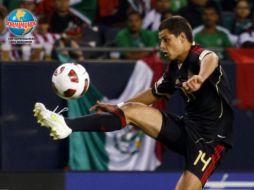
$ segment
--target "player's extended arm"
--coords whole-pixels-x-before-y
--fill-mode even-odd
[[[150,87],[149,89],[144,91],[130,99],[126,101],[125,102],[125,103],[130,102],[137,102],[142,103],[147,105],[151,105],[152,104],[158,100],[158,97],[154,96]],[[105,103],[97,101],[97,103],[89,109],[91,110],[89,111],[113,111],[111,110],[115,109],[116,105],[111,104],[107,103]]]
[[[200,66],[200,70],[198,75],[194,75],[185,82],[183,84],[183,88],[184,86],[185,90],[191,91],[195,91],[199,90],[203,82],[211,75],[218,65],[218,56],[214,53],[213,52],[205,56],[201,62]]]

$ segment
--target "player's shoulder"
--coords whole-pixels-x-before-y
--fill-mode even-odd
[[[208,55],[216,56],[216,53],[214,51],[204,48],[197,44],[194,44],[191,49],[191,53],[196,57],[200,60],[198,61],[202,61],[204,57],[206,57]]]
[[[194,41],[191,48],[191,53],[197,55],[199,55],[206,49],[200,46],[200,45],[195,43]]]

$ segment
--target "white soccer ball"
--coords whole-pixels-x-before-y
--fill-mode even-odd
[[[61,65],[54,71],[54,72],[52,76],[52,86],[57,95],[62,98],[67,99],[75,99],[79,98],[85,94],[89,87],[90,81],[89,75],[85,68],[82,65],[74,63],[66,63]]]

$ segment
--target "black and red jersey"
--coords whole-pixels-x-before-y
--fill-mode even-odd
[[[174,92],[178,91],[184,100],[186,108],[186,112],[183,116],[183,122],[187,125],[186,130],[193,134],[193,137],[206,139],[208,141],[218,140],[231,146],[232,142],[232,129],[233,113],[230,102],[230,97],[231,93],[229,83],[226,75],[220,63],[214,71],[202,85],[198,91],[194,92],[188,92],[182,87],[182,83],[188,80],[191,76],[199,74],[201,60],[212,51],[201,48],[199,45],[193,45],[185,61],[181,63],[174,61],[171,62],[161,78],[161,79],[156,82],[152,90],[155,96],[163,97],[168,99]]]

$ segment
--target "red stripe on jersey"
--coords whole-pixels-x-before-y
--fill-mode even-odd
[[[197,55],[201,54],[201,53],[204,49],[199,46],[199,45],[195,45],[191,48],[191,52],[195,54],[199,54]]]
[[[214,152],[212,156],[212,161],[209,166],[204,173],[201,178],[201,181],[203,185],[205,184],[208,178],[212,173],[215,169],[217,164],[220,159],[222,151],[224,150],[224,146],[220,145],[218,145],[214,148]]]

